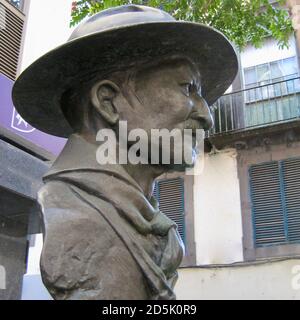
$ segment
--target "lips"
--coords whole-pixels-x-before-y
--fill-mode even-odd
[[[213,126],[213,121],[212,117],[210,113],[206,116],[198,112],[194,112],[190,114],[188,122],[190,120],[199,122],[201,127],[198,129],[203,129],[207,131],[208,130]]]
[[[193,134],[195,134],[196,130],[199,129],[204,129],[204,126],[202,121],[193,119],[188,119],[187,121],[186,119],[185,125],[185,129],[191,129],[193,130]]]

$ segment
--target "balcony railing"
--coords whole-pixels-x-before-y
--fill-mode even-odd
[[[214,119],[215,125],[210,134],[219,134],[239,130],[269,125],[289,120],[300,118],[300,77],[295,77],[289,79],[259,86],[223,95],[211,108]]]

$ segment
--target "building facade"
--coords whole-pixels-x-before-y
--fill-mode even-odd
[[[21,299],[23,283],[23,277],[28,267],[28,254],[31,242],[31,234],[39,234],[41,225],[39,218],[39,211],[36,204],[36,194],[42,183],[41,178],[64,145],[65,141],[45,134],[32,127],[21,118],[14,108],[11,98],[11,93],[14,80],[23,69],[45,52],[61,43],[65,42],[70,32],[68,27],[72,1],[64,1],[65,7],[61,5],[61,1],[19,0],[0,0],[0,7],[0,300]],[[66,30],[66,34],[59,30]]]
[[[27,242],[27,232],[37,233],[40,229],[35,225],[37,210],[35,202],[36,192],[40,184],[40,177],[47,168],[43,160],[43,155],[35,153],[36,149],[27,148],[26,140],[16,134],[13,123],[18,123],[20,119],[14,116],[10,95],[13,82],[18,73],[23,41],[23,33],[26,17],[26,7],[23,1],[4,1],[0,0],[0,102],[1,106],[0,127],[0,247],[0,299],[19,299],[21,295],[23,276],[26,270]]]
[[[299,44],[296,33],[289,38],[289,49],[279,49],[273,39],[266,39],[262,48],[257,49],[249,45],[240,53],[240,72],[231,89],[211,107],[216,125],[207,138],[207,144],[211,151],[206,154],[203,174],[194,178],[194,226],[196,257],[196,264],[184,267],[180,270],[180,279],[177,288],[178,297],[184,299],[300,299],[300,200],[298,191],[300,184],[299,166],[300,162],[299,141],[299,107]]]

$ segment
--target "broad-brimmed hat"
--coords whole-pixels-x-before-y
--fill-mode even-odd
[[[137,64],[150,62],[157,58],[169,55],[184,55],[191,59],[199,68],[202,80],[202,94],[209,105],[213,104],[226,90],[234,80],[238,69],[237,55],[232,45],[222,33],[210,27],[196,23],[175,20],[172,16],[161,10],[144,6],[132,5],[126,5],[105,10],[87,19],[76,28],[67,42],[44,55],[32,64],[19,76],[14,85],[13,92],[13,102],[20,115],[35,128],[50,134],[67,138],[73,131],[63,114],[61,107],[61,98],[64,92],[96,74],[100,76],[131,67]]]

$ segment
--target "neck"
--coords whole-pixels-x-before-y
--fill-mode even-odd
[[[157,165],[155,166],[147,164],[132,164],[129,163],[125,164],[120,164],[125,170],[137,183],[141,188],[146,197],[149,199],[151,198],[153,192],[154,182],[155,179],[162,174],[167,171],[167,168]],[[93,133],[85,133],[80,135],[90,143],[95,144],[96,139]],[[116,147],[117,159],[120,157],[118,155],[119,151],[119,144],[117,143]],[[97,142],[98,147],[102,143]]]
[[[161,166],[154,166],[142,164],[133,165],[131,164],[125,164],[127,165],[122,165],[122,166],[132,178],[136,181],[138,185],[142,188],[143,192],[148,199],[150,199],[152,195],[154,186],[154,180],[165,171]]]

